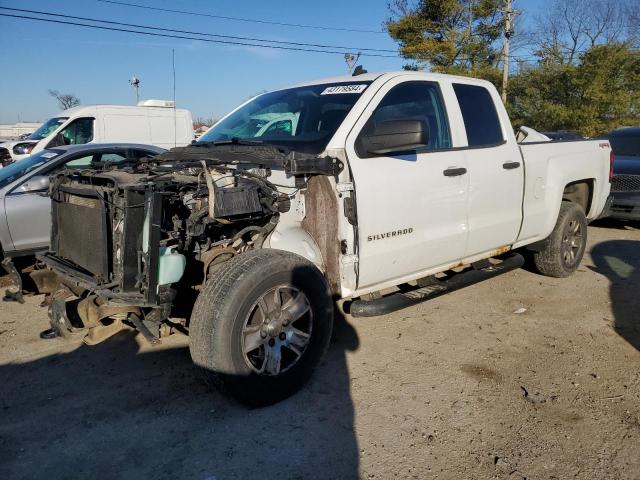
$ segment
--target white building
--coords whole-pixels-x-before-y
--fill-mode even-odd
[[[21,122],[13,124],[0,124],[0,138],[8,139],[13,138],[17,138],[22,135],[34,132],[41,124],[40,122]]]

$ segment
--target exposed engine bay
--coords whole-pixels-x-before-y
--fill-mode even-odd
[[[151,340],[158,337],[159,325],[182,305],[189,306],[206,280],[227,260],[248,250],[260,248],[278,223],[280,215],[289,211],[296,188],[303,188],[308,177],[314,175],[336,176],[343,168],[342,161],[329,157],[321,158],[266,145],[244,145],[230,142],[224,145],[197,145],[181,148],[116,169],[68,171],[52,178],[50,192],[52,200],[52,227],[51,250],[41,258],[57,275],[63,286],[80,299],[81,324],[65,316],[60,307],[53,309],[52,322],[64,323],[67,330],[92,328],[115,313],[130,321]],[[284,170],[287,177],[295,177],[295,183],[283,187],[270,182],[273,169]]]

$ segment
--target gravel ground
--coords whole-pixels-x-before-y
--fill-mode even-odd
[[[568,279],[550,279],[525,270],[516,271],[438,299],[383,317],[341,320],[331,350],[310,384],[299,394],[273,407],[249,410],[204,385],[190,361],[185,337],[174,335],[157,347],[148,347],[141,338],[125,332],[95,348],[60,339],[42,341],[37,334],[48,326],[46,311],[38,306],[43,297],[29,297],[26,304],[1,303],[0,333],[0,478],[49,479],[183,478],[209,480],[262,478],[297,479],[449,478],[454,479],[640,479],[640,230],[612,222],[589,227],[590,253],[577,273]]]

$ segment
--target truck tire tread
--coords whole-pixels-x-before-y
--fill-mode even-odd
[[[587,224],[585,215],[583,210],[578,204],[563,200],[556,224],[552,232],[542,244],[540,250],[533,254],[533,258],[535,266],[538,272],[546,276],[561,278],[569,276],[578,268],[586,247],[587,229]],[[573,219],[580,222],[583,234],[583,243],[579,251],[577,261],[571,265],[567,265],[563,260],[561,251],[563,238],[567,224]]]
[[[229,393],[241,402],[251,406],[262,406],[272,404],[294,393],[304,384],[328,348],[331,333],[333,316],[333,304],[327,284],[322,274],[311,262],[293,253],[271,249],[262,249],[241,254],[225,262],[216,273],[215,279],[208,281],[198,297],[193,310],[189,327],[190,351],[193,361],[202,371],[207,382],[224,392]],[[266,276],[265,272],[293,272],[300,269],[312,277],[310,290],[305,292],[311,302],[314,315],[314,335],[309,346],[295,366],[277,376],[258,375],[250,370],[248,366],[238,360],[240,345],[238,338],[238,322],[244,321],[241,313],[258,278]]]

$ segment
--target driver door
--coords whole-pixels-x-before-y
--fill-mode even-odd
[[[424,272],[458,262],[463,258],[467,239],[467,207],[469,178],[466,173],[467,161],[464,152],[454,149],[457,133],[449,124],[445,106],[451,108],[449,86],[438,82],[419,80],[413,81],[393,80],[382,87],[355,126],[347,141],[347,152],[353,177],[357,202],[357,219],[359,246],[358,289],[365,289],[387,284],[397,284]],[[428,145],[408,151],[393,151],[381,154],[370,153],[359,148],[360,138],[376,125],[391,120],[418,120],[423,122],[428,132]]]

